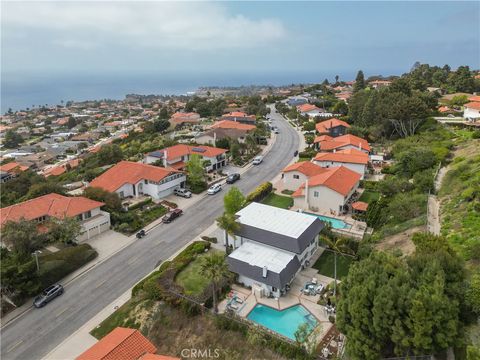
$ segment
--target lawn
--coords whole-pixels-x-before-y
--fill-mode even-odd
[[[334,278],[334,253],[330,251],[325,251],[315,263],[312,268],[318,269],[320,274],[333,278]],[[346,277],[350,266],[353,261],[353,258],[349,256],[345,256],[337,255],[337,279],[342,279]]]
[[[191,295],[198,296],[202,294],[204,290],[208,285],[210,281],[200,274],[202,260],[205,255],[200,255],[194,260],[184,269],[175,277],[175,282],[183,287],[185,295]],[[215,250],[210,250],[209,254],[213,252]]]
[[[290,208],[293,204],[293,200],[292,198],[288,196],[284,196],[273,193],[271,193],[261,202],[264,204],[281,208],[286,209]]]
[[[365,190],[362,194],[359,199],[359,201],[365,202],[370,204],[372,202],[378,200],[379,196],[380,198],[380,193],[378,192],[367,190]]]

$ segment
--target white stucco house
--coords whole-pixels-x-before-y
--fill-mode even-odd
[[[126,161],[121,161],[101,175],[93,180],[89,185],[91,187],[98,187],[110,192],[116,192],[121,198],[142,196],[147,195],[151,196],[155,201],[172,194],[176,188],[184,187],[186,182],[186,176],[183,172],[170,168],[166,168],[134,162]]]
[[[318,247],[318,236],[325,224],[317,217],[258,203],[253,202],[235,214],[240,227],[236,233],[234,237],[228,236],[229,245],[233,245],[234,251],[226,258],[230,270],[238,275],[238,282],[244,286],[252,288],[257,296],[269,296],[280,297],[289,290],[289,286],[299,271],[310,264],[310,260]]]
[[[81,196],[69,197],[54,193],[50,193],[24,202],[0,209],[0,222],[1,226],[10,221],[16,222],[22,219],[36,222],[41,226],[53,218],[59,219],[68,218],[75,218],[79,220],[81,227],[81,231],[76,240],[81,241],[89,239],[110,229],[110,213],[100,210],[104,203],[92,200]]]
[[[305,161],[292,164],[283,169],[282,174],[283,187],[284,189],[293,191],[299,188],[309,177],[323,173],[324,169],[320,166],[309,161]]]
[[[294,199],[294,206],[301,209],[310,210],[320,212],[329,213],[335,215],[343,212],[350,199],[358,188],[361,177],[358,173],[343,166],[337,167],[325,168],[323,173],[308,178],[292,195]]]
[[[464,105],[464,112],[463,117],[468,121],[476,121],[480,120],[480,102],[476,101],[474,101]]]
[[[314,143],[317,149],[322,152],[330,152],[351,149],[356,149],[369,154],[371,150],[371,148],[367,140],[364,139],[351,134],[346,134],[341,136],[335,137],[331,137],[327,135],[320,135],[314,139]]]
[[[365,152],[355,149],[347,149],[338,151],[330,152],[322,152],[318,153],[312,161],[323,168],[335,167],[344,166],[349,169],[352,170],[361,175],[361,179],[365,179],[364,178],[367,168],[369,157]]]
[[[226,165],[226,151],[228,150],[204,145],[194,146],[182,144],[179,144],[174,146],[148,153],[144,156],[144,163],[149,164],[155,163],[160,161],[164,167],[170,167],[177,170],[185,170],[186,164],[190,159],[191,155],[195,154],[200,156],[204,161],[208,161],[209,165],[204,168],[208,171],[220,169]]]

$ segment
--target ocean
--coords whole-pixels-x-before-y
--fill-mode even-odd
[[[231,86],[254,85],[271,85],[275,86],[288,85],[294,83],[308,83],[321,82],[326,78],[333,82],[335,74],[288,72],[290,73],[252,74],[170,74],[127,74],[123,73],[111,74],[74,74],[76,73],[45,75],[19,74],[2,74],[1,89],[1,113],[5,113],[8,109],[19,110],[46,105],[54,105],[71,100],[76,101],[110,99],[119,100],[124,99],[126,94],[133,94],[178,95],[197,90],[200,86]],[[352,73],[345,75],[340,74],[340,79],[351,80],[356,75]]]

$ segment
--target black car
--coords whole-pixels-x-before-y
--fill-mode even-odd
[[[35,298],[33,304],[36,308],[39,308],[44,306],[49,302],[55,298],[63,294],[64,290],[62,285],[59,284],[55,284],[45,289],[41,294],[36,297]]]
[[[145,236],[146,234],[145,230],[141,229],[143,230],[139,230],[141,231],[137,232],[136,237],[139,239]]]
[[[239,173],[236,173],[228,175],[227,180],[226,178],[226,183],[228,184],[232,184],[239,180],[240,179],[240,175]]]
[[[183,211],[182,210],[177,208],[173,210],[168,213],[162,218],[162,222],[165,223],[169,223],[181,215],[182,215]]]

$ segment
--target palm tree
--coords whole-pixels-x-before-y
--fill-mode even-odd
[[[203,276],[207,277],[212,282],[213,298],[213,304],[214,312],[217,313],[218,311],[217,296],[217,288],[218,284],[223,278],[227,276],[229,272],[227,264],[226,264],[224,255],[220,253],[211,253],[203,258],[201,265],[200,272]]]
[[[240,225],[240,224],[236,222],[235,218],[233,214],[230,214],[224,213],[221,217],[217,218],[217,222],[219,227],[224,230],[225,237],[226,253],[228,254],[229,249],[229,245],[228,236],[232,236],[235,241],[235,232],[239,231]]]
[[[334,253],[334,290],[333,295],[336,296],[337,278],[337,253],[340,253],[342,256],[351,251],[346,245],[347,239],[342,237],[333,236],[333,237],[326,236],[322,236],[322,240]]]

